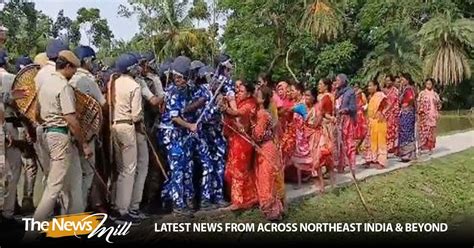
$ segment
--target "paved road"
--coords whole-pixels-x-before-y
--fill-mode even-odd
[[[472,131],[468,131],[445,136],[441,136],[437,138],[437,146],[430,157],[426,154],[420,156],[417,161],[425,161],[465,150],[474,146],[474,130]],[[366,169],[360,168],[360,165],[356,170],[356,177],[359,181],[369,177],[390,172],[410,166],[415,162],[405,163],[399,162],[398,158],[393,157],[389,159],[387,168],[379,170],[374,168]],[[301,189],[295,189],[295,185],[287,184],[287,200],[291,202],[296,199],[307,196],[316,194],[317,190],[312,182],[302,185]],[[352,176],[348,173],[342,174],[336,174],[335,187],[343,186],[353,182]],[[359,165],[364,162],[360,156],[357,157],[357,164]],[[331,186],[326,186],[327,190]]]

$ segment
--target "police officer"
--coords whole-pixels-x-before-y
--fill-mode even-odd
[[[142,163],[138,158],[148,156],[148,152],[143,127],[143,114],[141,90],[140,85],[135,81],[133,77],[138,65],[138,58],[133,54],[127,53],[120,56],[117,60],[115,65],[117,70],[121,75],[114,81],[112,86],[113,112],[112,120],[113,124],[111,130],[114,142],[115,152],[117,160],[118,177],[116,183],[116,189],[114,201],[114,206],[115,210],[112,214],[112,217],[117,217],[116,222],[119,223],[130,222],[135,225],[139,224],[141,221],[138,210],[141,201],[145,179],[148,168],[148,163]]]
[[[140,84],[143,98],[144,110],[144,121],[147,133],[154,133],[159,126],[161,114],[159,109],[162,108],[164,97],[164,93],[162,84],[158,75],[156,74],[155,57],[152,51],[141,55],[139,61],[140,69],[140,73],[135,79]],[[157,198],[156,195],[159,191],[160,183],[160,172],[154,167],[150,167],[148,171],[145,183],[144,197],[145,203],[153,204]],[[147,217],[142,214],[142,218]],[[152,158],[155,155],[151,154]],[[156,164],[156,161],[152,162]]]
[[[46,220],[52,212],[60,192],[64,191],[63,200],[64,208],[67,214],[83,212],[83,208],[81,187],[82,175],[78,153],[78,148],[80,148],[87,159],[93,154],[91,148],[85,139],[77,118],[76,119],[75,99],[73,89],[68,82],[76,72],[80,64],[79,59],[70,50],[64,50],[59,52],[56,61],[56,71],[45,77],[47,84],[40,88],[38,92],[38,102],[40,109],[40,116],[43,121],[42,125],[44,128],[44,139],[48,147],[50,158],[50,168],[46,187],[40,202],[33,216],[35,220],[40,221]]]
[[[237,108],[235,97],[235,85],[231,77],[231,73],[233,66],[231,58],[226,54],[222,54],[218,57],[217,72],[216,76],[218,83],[224,81],[221,91],[226,98],[229,104],[229,107],[236,112]],[[216,87],[216,85],[213,86]]]
[[[105,106],[106,100],[98,86],[95,79],[95,76],[91,73],[93,69],[93,63],[96,58],[96,53],[90,46],[79,46],[74,51],[75,54],[81,62],[81,67],[78,68],[76,73],[69,82],[74,88],[94,98],[101,106]],[[89,193],[94,177],[95,161],[95,147],[96,137],[94,137],[89,141],[88,141],[92,151],[92,154],[87,161],[83,154],[80,155],[82,173],[82,189],[84,208],[87,207]]]
[[[211,178],[211,200],[217,208],[227,207],[230,204],[224,200],[224,177],[226,153],[226,141],[223,134],[222,113],[219,108],[219,104],[218,101],[210,105],[204,116],[202,126],[202,132],[204,133],[205,141],[208,145],[213,168]],[[198,83],[202,85],[204,89],[208,91],[208,94],[212,95],[209,83],[211,81],[213,70],[209,67],[205,66],[200,68],[197,75],[198,79]]]
[[[11,144],[11,142],[6,142],[6,164],[5,164],[8,186],[6,189],[6,196],[4,199],[4,203],[2,215],[3,219],[2,223],[15,223],[13,217],[16,200],[17,186],[21,172],[21,150]],[[4,106],[5,134],[8,140],[17,140],[19,137],[18,127],[21,127],[21,123],[17,117],[14,110],[11,106],[11,89],[14,79],[14,75],[6,71],[8,60],[7,50],[3,49],[0,52],[0,84],[2,87],[2,99]]]
[[[46,48],[46,56],[48,57],[48,61],[41,68],[38,72],[34,79],[37,92],[40,91],[44,84],[48,84],[48,81],[52,73],[56,72],[56,66],[55,62],[59,56],[59,52],[65,50],[69,50],[66,44],[60,40],[55,39],[49,41]],[[35,149],[40,163],[43,167],[46,178],[48,175],[50,164],[47,146],[43,138],[43,129],[42,125],[38,125],[36,129],[36,136]]]
[[[23,197],[21,207],[21,213],[30,213],[34,211],[33,198],[34,190],[38,167],[35,157],[34,150],[31,139],[30,134],[27,129],[28,127],[22,127],[24,126],[18,128],[19,136],[19,140],[26,141],[27,146],[22,151],[22,155],[21,159],[23,166],[24,174]],[[34,62],[27,56],[21,56],[16,59],[15,65],[17,73],[26,66],[31,64]]]
[[[42,67],[47,64],[49,60],[46,54],[46,52],[44,52],[37,54],[34,58],[33,63],[39,65],[41,67]]]
[[[168,161],[170,168],[170,178],[165,184],[162,193],[162,197],[164,201],[172,201],[174,214],[180,215],[191,216],[194,197],[193,178],[193,163],[189,145],[185,143],[188,136],[197,131],[197,125],[187,121],[188,117],[183,111],[185,107],[189,102],[191,98],[187,83],[189,75],[190,61],[187,57],[179,56],[173,62],[172,67],[173,81],[174,85],[168,88],[165,111],[162,117],[162,122],[161,126],[163,143],[166,147]]]
[[[199,173],[200,175],[198,182],[199,184],[199,192],[200,210],[209,210],[213,208],[212,203],[212,178],[214,166],[213,166],[205,132],[203,131],[202,126],[203,121],[201,121],[197,131],[197,135],[190,136],[187,140],[193,157],[199,166],[195,166],[194,173]],[[213,94],[205,87],[202,79],[197,77],[198,70],[205,65],[200,61],[192,61],[190,67],[190,79],[188,83],[191,93],[192,103],[188,104],[183,111],[184,114],[191,115],[190,120],[193,123],[197,122],[198,118],[203,114],[207,113],[209,106],[205,107],[207,102],[208,104]]]

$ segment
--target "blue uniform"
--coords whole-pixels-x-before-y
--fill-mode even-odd
[[[221,93],[222,92],[224,96],[235,96],[235,84],[233,80],[223,75],[219,75],[217,79],[218,79],[217,82],[221,83],[223,79],[224,81],[224,83],[221,89]]]
[[[197,134],[191,136],[188,140],[188,144],[190,148],[194,158],[200,163],[202,171],[202,175],[200,179],[200,186],[201,202],[211,202],[212,190],[211,183],[213,172],[213,168],[209,149],[203,129],[201,124],[199,124]],[[206,99],[206,104],[210,99],[210,95],[205,87],[201,85],[196,85],[190,82],[189,86],[192,92],[192,100],[196,101],[202,98]],[[192,123],[196,123],[199,117],[205,108],[203,107],[192,113],[191,112],[188,121]]]
[[[226,155],[226,141],[223,134],[222,119],[222,114],[217,105],[214,103],[209,106],[204,115],[202,123],[202,131],[204,139],[207,144],[212,164],[211,187],[210,189],[211,193],[211,201],[216,203],[224,199],[223,191],[224,183],[225,157]],[[201,85],[202,91],[206,92],[207,99],[210,100],[212,93],[209,88],[209,84]],[[199,112],[203,111],[204,108],[202,108]]]
[[[186,118],[182,112],[184,108],[190,101],[189,88],[179,88],[173,85],[167,88],[165,108],[162,118],[159,137],[160,143],[166,148],[167,158],[170,168],[169,181],[165,182],[162,193],[163,200],[167,201],[172,200],[175,208],[183,209],[189,207],[194,197],[194,189],[192,181],[193,177],[193,161],[191,158],[190,146],[186,142],[186,138],[189,134],[188,130],[173,122],[172,119],[176,117]]]

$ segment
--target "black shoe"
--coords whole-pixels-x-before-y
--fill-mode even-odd
[[[32,198],[28,198],[23,198],[22,202],[21,211],[22,214],[29,214],[33,213],[35,209]]]
[[[108,215],[109,218],[113,221],[114,221],[122,216],[119,211],[118,211],[114,209],[110,211]]]
[[[148,219],[149,217],[144,213],[139,210],[130,210],[128,214],[134,218],[136,218],[142,220]]]
[[[208,201],[202,201],[200,205],[200,210],[203,211],[210,211],[215,209],[215,206]]]
[[[225,208],[231,205],[230,204],[230,203],[224,200],[220,200],[218,201],[213,205],[215,205],[217,209],[221,208]]]
[[[182,217],[193,218],[194,216],[192,212],[189,208],[175,208],[174,207],[173,212],[176,217]]]
[[[21,208],[18,202],[18,200],[15,200],[14,211],[14,215],[20,215],[21,213]]]
[[[115,220],[116,225],[117,224],[124,225],[122,224],[132,223],[132,226],[136,226],[141,224],[141,220],[139,218],[135,218],[131,216],[131,215],[127,213],[128,214],[123,215]]]

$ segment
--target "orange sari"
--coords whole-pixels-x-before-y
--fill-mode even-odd
[[[283,203],[284,199],[281,198],[281,187],[279,179],[280,179],[283,168],[280,154],[277,147],[274,142],[274,135],[271,114],[263,109],[259,109],[256,115],[256,119],[252,133],[252,138],[259,144],[260,148],[259,152],[256,153],[255,168],[255,180],[260,208],[268,220],[277,220],[281,219],[283,212]]]
[[[225,182],[230,190],[231,202],[234,207],[241,209],[246,209],[251,207],[257,203],[255,181],[252,170],[252,162],[254,158],[254,150],[253,146],[238,134],[233,131],[228,131],[228,152],[225,173]],[[257,105],[255,99],[252,97],[241,100],[237,99],[237,104],[239,120],[245,129],[246,135],[250,135],[250,119],[255,114]],[[226,124],[233,126],[238,131],[237,127],[231,123],[226,122]]]

